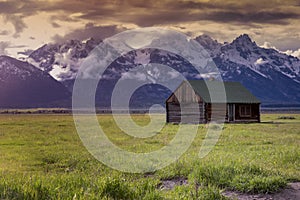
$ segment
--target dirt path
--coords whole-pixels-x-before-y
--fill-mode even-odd
[[[222,193],[225,196],[229,197],[233,199],[244,200],[300,200],[300,182],[296,182],[294,183],[289,183],[287,187],[288,188],[286,188],[279,192],[274,194],[260,194],[254,195],[241,193],[230,191],[226,191]]]
[[[232,199],[243,200],[300,200],[300,182],[295,182],[293,183],[289,183],[287,187],[276,193],[272,194],[249,194],[232,191],[225,191],[221,194]],[[176,186],[182,185],[186,185],[188,184],[187,179],[183,178],[175,178],[177,179],[163,180],[161,186],[160,184],[160,189],[166,190],[170,190],[174,188]]]

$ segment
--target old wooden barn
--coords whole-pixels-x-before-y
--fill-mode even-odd
[[[170,96],[166,101],[166,121],[169,123],[207,123],[211,121],[238,122],[260,122],[260,101],[248,90],[239,82],[225,82],[215,81],[193,80],[189,80],[187,81],[183,81],[175,91]]]

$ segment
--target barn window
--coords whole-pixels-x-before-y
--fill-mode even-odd
[[[250,117],[251,115],[251,106],[249,105],[244,105],[239,107],[240,115],[242,117]]]

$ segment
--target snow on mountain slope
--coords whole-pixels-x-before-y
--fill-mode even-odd
[[[203,35],[190,40],[185,43],[180,42],[176,36],[165,35],[165,37],[173,38],[174,42],[168,43],[162,38],[157,39],[155,34],[144,39],[149,46],[153,45],[162,47],[167,46],[170,50],[175,49],[183,52],[184,57],[187,56],[195,63],[200,66],[200,74],[196,71],[191,70],[193,66],[182,57],[160,49],[152,49],[134,50],[124,55],[113,62],[103,77],[109,80],[117,79],[124,75],[123,79],[143,79],[147,78],[155,80],[155,76],[160,79],[166,73],[162,73],[146,70],[137,72],[129,75],[127,71],[138,65],[145,65],[153,63],[157,63],[168,66],[172,66],[174,69],[192,79],[213,77],[217,75],[216,68],[212,67],[216,64],[224,80],[238,81],[243,83],[244,85],[264,102],[270,103],[275,102],[300,102],[300,98],[298,94],[300,93],[300,62],[298,58],[278,52],[278,50],[262,48],[252,41],[248,35],[244,34],[238,37],[230,43],[221,44],[207,35]],[[43,46],[32,53],[29,57],[39,68],[49,73],[71,90],[75,76],[82,61],[99,42],[91,39],[86,42],[82,42],[74,40],[70,41],[65,44],[51,44]],[[126,48],[130,45],[139,45],[127,40],[119,48]],[[175,73],[167,72],[166,79],[172,77],[178,77]],[[205,58],[205,62],[196,60],[200,53]],[[204,48],[196,49],[195,42],[199,43]],[[112,89],[112,86],[106,88]]]
[[[222,46],[220,52],[213,57],[219,57],[225,61],[229,60],[230,61],[242,65],[240,66],[248,67],[252,70],[265,77],[273,78],[266,72],[270,69],[277,71],[283,74],[297,82],[300,82],[300,63],[299,59],[285,54],[280,53],[273,49],[265,49],[257,46],[255,42],[252,42],[248,35],[244,34],[235,39],[232,43]]]
[[[215,55],[217,55],[220,51],[220,49],[223,45],[216,40],[214,40],[209,36],[205,34],[202,35],[195,38],[195,40],[201,45],[209,52],[212,57]]]
[[[40,69],[52,75],[56,79],[60,81],[70,80],[75,78],[76,74],[81,63],[83,59],[87,57],[91,50],[92,50],[98,45],[100,41],[97,41],[92,38],[83,42],[76,40],[70,40],[63,44],[47,44],[32,52],[29,56],[27,61]]]

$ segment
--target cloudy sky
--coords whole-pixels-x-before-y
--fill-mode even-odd
[[[16,56],[19,51],[27,51],[31,49],[35,49],[46,43],[53,42],[61,42],[67,39],[78,39],[83,40],[91,37],[100,38],[104,38],[125,30],[140,27],[159,26],[171,28],[185,33],[191,36],[197,36],[205,33],[221,42],[227,41],[230,42],[239,35],[246,32],[257,44],[276,48],[282,51],[289,51],[291,53],[300,49],[300,1],[298,0],[221,0],[187,0],[161,0],[157,1],[143,0],[89,0],[85,1],[79,0],[22,0],[0,0],[0,55],[4,54],[9,55]]]

